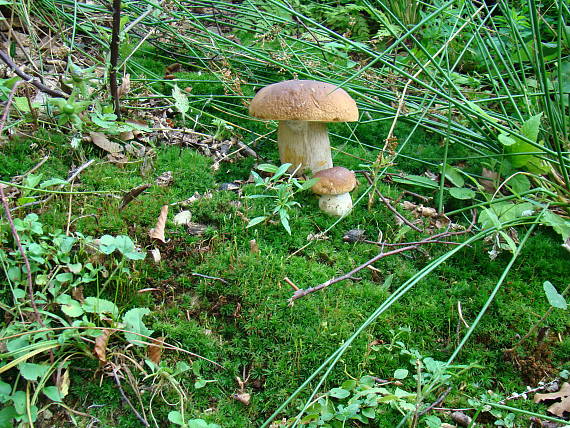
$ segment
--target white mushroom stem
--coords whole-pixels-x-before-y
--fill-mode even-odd
[[[337,195],[322,195],[319,199],[319,206],[322,211],[330,215],[335,216],[343,216],[347,214],[351,211],[353,206],[351,197],[349,192]]]
[[[292,120],[283,120],[279,122],[278,135],[278,144],[281,163],[291,163],[290,172],[294,171],[300,164],[301,166],[298,170],[299,175],[310,170],[313,173],[333,167],[327,126],[325,122],[315,122]]]

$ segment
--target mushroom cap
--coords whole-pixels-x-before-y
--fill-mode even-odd
[[[337,195],[350,192],[356,187],[356,180],[354,172],[351,171],[343,167],[333,167],[328,169],[322,170],[314,174],[313,178],[319,178],[319,180],[312,188],[313,193],[320,195]]]
[[[257,92],[250,104],[249,109],[250,115],[262,119],[315,121],[324,122],[346,122],[358,120],[358,109],[354,100],[342,89],[328,83],[310,80],[288,80],[266,86]]]

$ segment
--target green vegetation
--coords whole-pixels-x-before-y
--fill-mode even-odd
[[[0,168],[3,209],[0,221],[0,263],[4,287],[0,287],[0,426],[85,426],[97,419],[99,426],[269,427],[418,426],[438,427],[453,420],[446,409],[461,409],[480,426],[529,426],[531,418],[561,422],[566,415],[547,413],[545,405],[518,395],[533,387],[568,380],[570,345],[567,300],[570,235],[568,42],[567,25],[570,12],[564,2],[502,2],[487,7],[474,2],[316,1],[307,3],[271,1],[178,3],[163,7],[150,2],[123,2],[119,70],[122,76],[121,115],[116,114],[107,84],[107,60],[92,53],[108,49],[111,31],[104,23],[110,15],[106,4],[40,0],[28,6],[6,2],[19,21],[37,23],[25,31],[32,57],[46,74],[56,73],[51,52],[39,48],[40,28],[51,29],[68,58],[60,83],[70,96],[36,101],[10,78],[0,81],[0,96],[12,110],[2,126]],[[320,212],[316,196],[306,191],[314,181],[286,174],[289,165],[279,166],[275,123],[253,120],[246,111],[250,98],[264,85],[291,78],[323,80],[344,87],[359,104],[359,122],[330,124],[334,163],[357,171],[359,186],[351,193],[356,206],[346,218],[334,219]],[[354,270],[383,252],[391,254],[320,290],[307,290]],[[28,61],[15,42],[10,53],[16,63]]]

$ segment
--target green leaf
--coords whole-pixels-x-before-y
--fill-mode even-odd
[[[517,141],[506,134],[499,134],[498,138],[499,142],[503,144],[505,146],[511,146],[515,144],[516,142]]]
[[[330,390],[328,395],[334,398],[341,399],[348,397],[350,394],[350,392],[342,388],[334,388]]]
[[[445,170],[445,178],[451,182],[454,186],[459,187],[463,187],[464,183],[464,179],[462,175],[457,168],[453,167],[449,165],[446,165]],[[440,169],[443,170],[443,168]]]
[[[18,390],[12,395],[12,399],[15,410],[19,415],[23,415],[25,413],[26,409],[26,394],[23,390]]]
[[[26,380],[35,381],[40,377],[42,377],[49,369],[49,365],[45,364],[46,365],[42,364],[30,363],[25,362],[18,365],[18,368],[21,374]]]
[[[75,300],[70,298],[69,302],[61,306],[61,309],[63,313],[70,317],[74,318],[79,317],[84,314],[84,312],[81,306],[81,303]]]
[[[103,235],[100,239],[99,241],[100,243],[98,248],[100,252],[101,252],[105,254],[110,254],[116,249],[115,242],[115,237],[114,237],[110,235]]]
[[[83,267],[81,263],[77,263],[73,264],[68,263],[67,266],[67,267],[72,273],[77,274],[81,272],[82,268]]]
[[[567,308],[567,303],[562,295],[558,293],[556,289],[550,281],[545,281],[543,284],[543,288],[545,292],[547,298],[550,305],[556,308],[566,310]]]
[[[302,190],[306,190],[314,186],[320,179],[321,178],[312,178],[303,182],[300,188]]]
[[[0,428],[12,428],[15,426],[13,422],[13,419],[18,416],[18,414],[13,406],[7,406],[0,410]]]
[[[148,329],[143,322],[143,317],[152,312],[147,308],[133,308],[125,313],[123,317],[124,329],[133,332],[131,333],[125,331],[125,338],[130,342],[138,346],[143,347],[147,345],[138,342],[145,339],[133,333],[141,334],[149,337],[153,332],[153,330]]]
[[[175,101],[175,108],[183,115],[188,112],[190,106],[188,98],[186,94],[182,91],[180,89],[176,84],[172,91],[172,95]]]
[[[246,227],[247,228],[253,227],[254,226],[266,220],[267,218],[267,216],[260,216],[250,220],[250,221]]]
[[[537,142],[538,135],[540,128],[540,124],[543,112],[531,117],[525,122],[521,128],[521,134],[523,135],[533,142]]]
[[[270,164],[261,164],[257,166],[257,169],[262,171],[270,173],[274,173],[278,171],[279,168],[277,166]]]
[[[194,384],[194,386],[196,389],[200,389],[206,386],[207,385],[207,381],[203,379],[198,379]]]
[[[404,177],[393,176],[393,181],[404,184],[412,185],[426,188],[437,189],[439,184],[432,180],[422,176],[412,175],[408,175]]]
[[[465,200],[473,199],[476,195],[476,194],[473,190],[461,187],[462,188],[450,188],[448,189],[451,196],[456,199]]]
[[[400,380],[405,379],[408,375],[409,371],[406,369],[396,369],[393,376],[396,379]]]
[[[173,423],[179,425],[184,425],[184,420],[182,414],[178,411],[170,411],[168,414],[168,420]]]
[[[49,387],[45,387],[42,389],[42,393],[52,401],[57,402],[61,402],[62,398],[58,389],[56,386],[47,386]]]
[[[514,194],[520,194],[530,189],[531,184],[529,180],[526,175],[519,173],[511,178],[507,183],[507,184],[512,190]]]
[[[69,184],[67,181],[59,178],[51,178],[53,179],[49,179],[43,182],[38,186],[43,189],[45,189],[44,188],[56,185],[65,185]]]
[[[63,283],[68,282],[73,280],[73,274],[70,272],[67,272],[63,273],[56,275],[55,279],[59,282]]]
[[[543,224],[552,227],[557,233],[561,235],[563,240],[566,241],[570,236],[570,221],[567,220],[552,212],[549,210],[542,215],[541,220]]]
[[[81,308],[86,312],[90,313],[103,314],[109,314],[114,317],[118,316],[119,312],[118,307],[114,303],[107,300],[94,297],[87,297]]]
[[[291,165],[290,163],[286,163],[282,165],[281,165],[274,174],[271,180],[274,181],[278,180],[281,176],[285,174]]]
[[[291,229],[289,223],[289,216],[286,210],[282,209],[279,211],[280,221],[282,225],[289,235],[291,235]]]
[[[6,401],[6,397],[11,394],[12,387],[10,384],[0,380],[0,403],[5,403]]]

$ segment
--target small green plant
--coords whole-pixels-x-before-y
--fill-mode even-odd
[[[409,426],[417,426],[421,418],[429,427],[430,417],[424,415],[428,399],[435,399],[434,394],[453,384],[453,378],[474,366],[452,365],[423,356],[416,349],[408,349],[404,343],[396,339],[400,331],[391,343],[384,346],[385,350],[392,353],[399,350],[399,354],[409,359],[412,370],[405,368],[396,369],[389,378],[392,380],[384,380],[367,374],[359,379],[351,379],[344,382],[338,387],[332,389],[315,400],[306,408],[300,423],[310,427],[339,428],[349,426],[360,426],[359,423],[368,424],[380,419],[390,408],[399,412],[406,420]]]
[[[45,397],[53,403],[62,403],[69,390],[69,372],[72,359],[83,357],[94,358],[90,343],[103,335],[103,328],[115,328],[124,330],[124,340],[141,347],[141,335],[149,336],[153,332],[144,326],[143,316],[151,312],[145,308],[132,308],[121,316],[119,309],[112,301],[93,296],[83,297],[82,287],[100,280],[109,267],[116,266],[113,272],[107,279],[107,283],[125,274],[125,260],[143,259],[146,254],[137,252],[130,238],[123,236],[101,238],[98,251],[111,255],[116,249],[120,256],[110,256],[106,260],[86,261],[88,254],[85,249],[97,241],[78,233],[69,236],[58,230],[48,234],[36,214],[32,213],[22,219],[16,218],[13,222],[29,264],[29,273],[6,222],[0,223],[0,263],[6,279],[6,286],[0,292],[0,308],[6,313],[0,326],[0,345],[3,351],[0,355],[0,402],[4,406],[0,413],[0,427],[22,426],[33,423],[41,412],[39,408],[40,397]],[[51,379],[55,370],[64,374],[56,381]]]
[[[295,195],[312,187],[319,179],[300,180],[294,177],[294,173],[287,174],[288,169],[293,165],[287,162],[279,167],[269,164],[261,164],[256,168],[261,171],[273,174],[272,176],[264,178],[254,171],[251,171],[256,187],[263,187],[272,194],[258,194],[246,196],[246,198],[251,199],[267,198],[272,200],[273,205],[271,214],[255,217],[248,223],[247,228],[252,227],[263,222],[267,221],[273,217],[278,215],[281,224],[288,234],[292,234],[289,222],[290,215],[289,212],[296,206],[300,206],[300,204],[294,200]]]

